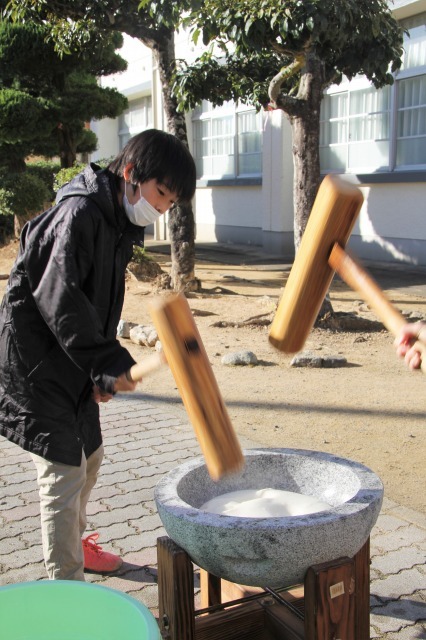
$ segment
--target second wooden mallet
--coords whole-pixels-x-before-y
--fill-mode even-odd
[[[270,330],[269,339],[274,346],[286,353],[294,353],[301,350],[314,323],[335,272],[368,303],[387,329],[397,337],[406,321],[402,315],[392,304],[374,280],[344,248],[363,203],[362,192],[355,186],[347,183],[337,176],[328,175],[324,179],[319,190],[304,234]],[[425,351],[423,345],[416,341],[415,346],[422,355]]]
[[[208,471],[213,480],[217,480],[224,475],[238,471],[244,465],[244,458],[216,380],[186,297],[182,294],[168,296],[153,303],[150,307],[150,312],[164,351],[165,358],[171,370],[203,453]],[[146,363],[135,364],[130,370],[129,375],[135,382],[139,380],[151,370],[161,365],[161,356],[155,355]]]

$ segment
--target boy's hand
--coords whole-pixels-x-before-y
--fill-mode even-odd
[[[96,403],[105,402],[107,402],[113,398],[113,395],[103,391],[97,386],[93,386],[93,398]]]
[[[134,391],[136,387],[137,383],[129,379],[126,373],[122,373],[116,380],[115,384],[114,389],[116,392],[121,391]]]
[[[137,383],[132,381],[127,378],[126,372],[117,378],[114,387],[114,392],[123,391],[134,391],[136,387]],[[108,402],[113,398],[113,394],[111,394],[101,390],[98,386],[93,386],[93,397],[94,401],[98,403],[103,402]]]

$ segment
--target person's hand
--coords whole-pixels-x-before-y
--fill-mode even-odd
[[[104,391],[101,390],[98,386],[94,386],[93,389],[93,398],[96,403],[105,402],[107,402],[113,398],[113,395]]]
[[[137,383],[132,381],[127,377],[126,372],[117,378],[114,387],[114,393],[120,391],[134,391]],[[114,397],[113,394],[103,391],[97,386],[93,386],[93,397],[94,401],[98,403],[103,402],[108,402]]]
[[[407,323],[401,330],[400,335],[396,338],[395,343],[396,350],[399,357],[404,358],[405,362],[410,369],[416,369],[420,368],[422,361],[422,346],[426,346],[426,323],[422,322],[415,323]]]
[[[134,391],[136,387],[137,383],[129,379],[129,378],[126,373],[121,374],[116,380],[115,384],[114,389],[116,392],[121,391]]]

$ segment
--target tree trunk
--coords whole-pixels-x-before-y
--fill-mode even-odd
[[[170,277],[172,289],[176,291],[190,291],[199,290],[200,284],[194,275],[195,253],[195,224],[192,205],[174,207],[169,218],[169,229],[171,244],[171,252],[172,264]],[[176,66],[174,48],[174,36],[171,30],[165,33],[163,38],[159,38],[151,47],[157,64],[162,88],[163,102],[167,120],[168,130],[188,146],[187,131],[185,119],[185,115],[177,111],[177,103],[171,94],[172,73]]]
[[[31,211],[33,212],[24,211],[24,213],[16,214],[14,216],[14,238],[19,239],[23,228],[26,222],[34,218],[46,210],[51,206],[51,202],[45,202],[38,211]]]
[[[191,205],[176,207],[169,219],[169,227],[171,239],[171,255],[172,259],[171,272],[171,286],[176,291],[195,291],[199,290],[201,285],[199,280],[194,277],[194,266],[195,258],[193,213]]]
[[[15,173],[18,174],[26,172],[26,166],[25,159],[18,155],[14,155],[12,149],[10,155],[8,159],[8,170],[11,174]],[[15,213],[13,216],[13,233],[15,238],[19,239],[22,227],[29,218],[26,214],[20,215]]]
[[[290,120],[292,127],[292,146],[294,166],[293,197],[295,221],[294,238],[296,251],[298,248],[304,231],[319,187],[320,181],[319,144],[320,120],[320,110],[323,88],[321,62],[314,57],[308,55],[305,68],[302,74],[298,96],[302,101],[302,106],[298,112],[290,116]]]
[[[292,128],[292,145],[294,165],[293,197],[294,207],[294,233],[295,251],[298,250],[319,187],[320,181],[319,141],[320,129],[320,108],[324,86],[322,64],[316,57],[307,55],[306,68],[302,74],[298,97],[303,99],[303,107],[298,114],[290,117]],[[319,318],[334,311],[327,293],[317,318]]]
[[[10,174],[16,173],[17,174],[22,173],[26,171],[26,167],[25,158],[19,155],[15,155],[11,149],[9,156],[4,158],[4,163],[7,169]]]
[[[71,133],[67,127],[61,124],[57,127],[58,134],[58,138],[60,153],[60,158],[61,168],[69,168],[73,166],[75,162],[76,158],[76,147],[75,142]]]
[[[15,239],[19,239],[21,234],[22,229],[26,222],[36,216],[34,215],[36,214],[15,214],[14,217],[14,235]]]

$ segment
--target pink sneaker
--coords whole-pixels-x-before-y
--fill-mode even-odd
[[[123,562],[119,556],[108,552],[103,551],[101,547],[95,542],[99,537],[99,533],[93,533],[82,540],[83,551],[84,555],[84,569],[88,571],[101,574],[114,572],[120,568]]]

